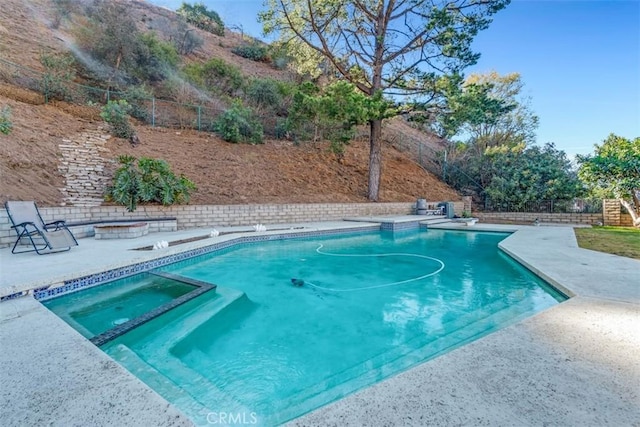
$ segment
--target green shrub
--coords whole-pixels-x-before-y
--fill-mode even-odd
[[[147,106],[145,105],[145,101],[150,101],[153,97],[151,90],[145,86],[129,86],[126,91],[121,94],[121,96],[130,106],[128,113],[131,117],[147,122],[149,121],[149,112]]]
[[[176,67],[179,61],[179,55],[175,47],[171,43],[161,40],[152,32],[139,34],[140,46],[141,46],[136,59],[136,73],[142,80],[159,81],[165,79]]]
[[[120,100],[118,101],[109,101],[108,104],[103,107],[100,115],[109,125],[111,134],[117,137],[129,139],[135,133],[128,120],[128,115],[132,108],[126,100]]]
[[[91,71],[99,78],[110,81],[110,85],[130,84],[131,80],[130,74],[139,74],[139,62],[141,54],[147,50],[143,44],[134,17],[129,8],[124,2],[104,1],[87,2],[85,13],[89,19],[81,25],[73,26],[74,37],[79,49],[89,54],[105,67],[91,67]]]
[[[177,11],[177,13],[185,18],[187,22],[203,30],[220,36],[224,36],[224,23],[217,12],[210,10],[202,3],[196,3],[193,5],[183,2],[181,6]]]
[[[11,119],[11,108],[8,106],[4,106],[0,112],[0,133],[7,135],[12,131],[13,125]]]
[[[166,64],[172,67],[177,66],[180,58],[176,48],[170,43],[159,39],[156,34],[151,32],[141,34],[141,40],[145,46],[149,49],[150,54],[156,58],[162,63]]]
[[[71,99],[69,85],[75,77],[75,61],[73,57],[69,55],[58,55],[41,53],[40,58],[40,62],[44,66],[45,71],[42,76],[41,84],[43,93],[46,101],[56,99],[64,101]]]
[[[258,41],[254,41],[254,42],[236,47],[232,49],[233,53],[239,56],[259,62],[268,62],[270,59],[268,46]]]
[[[124,205],[130,212],[135,210],[140,203],[160,203],[164,206],[189,202],[191,191],[196,189],[195,184],[183,175],[177,176],[172,172],[168,163],[164,160],[142,157],[136,162],[136,157],[124,155],[119,157],[118,161],[121,165],[114,175],[112,186],[107,190],[106,199]]]
[[[318,86],[311,82],[304,82],[296,87],[293,95],[291,104],[288,109],[286,123],[283,127],[286,133],[296,144],[313,139],[320,133],[320,110],[321,108],[319,98],[320,90]]]
[[[213,130],[217,133],[226,141],[234,143],[242,142],[246,142],[254,144],[258,144],[263,142],[263,125],[256,119],[251,110],[236,102],[232,108],[228,109],[215,120],[213,124]]]
[[[248,98],[258,106],[269,107],[274,109],[280,106],[283,101],[283,97],[281,91],[280,91],[278,82],[272,79],[253,79],[249,85],[246,92]]]
[[[286,69],[288,65],[292,60],[288,53],[286,48],[275,43],[269,46],[269,56],[271,60],[272,65],[275,69],[282,70]]]
[[[232,95],[238,90],[243,87],[245,83],[245,79],[239,68],[227,63],[223,60],[218,58],[214,58],[203,64],[189,64],[183,68],[183,72],[189,80],[199,86],[217,93]]]
[[[287,138],[289,131],[288,123],[287,119],[279,118],[276,120],[276,124],[274,128],[274,135],[276,139],[283,139]]]

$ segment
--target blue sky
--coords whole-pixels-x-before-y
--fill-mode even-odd
[[[531,109],[541,118],[537,134],[537,143],[553,142],[569,155],[592,153],[594,144],[600,144],[611,132],[629,138],[640,137],[640,0],[512,0],[511,4],[497,14],[489,28],[478,35],[474,42],[474,49],[482,55],[477,65],[467,69],[467,73],[495,70],[501,74],[519,72],[525,85],[524,93],[531,97]],[[262,9],[262,0],[200,0],[211,10],[218,12],[227,26],[231,28],[241,26],[245,33],[261,37],[261,28],[256,19],[258,11]],[[182,0],[149,0],[153,3],[175,9],[180,6]]]

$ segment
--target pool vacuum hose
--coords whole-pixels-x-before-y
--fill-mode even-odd
[[[321,243],[316,250],[317,253],[322,255],[340,257],[383,257],[398,256],[413,257],[431,260],[439,264],[439,266],[436,270],[420,276],[404,280],[377,285],[345,289],[337,289],[320,286],[308,281],[306,283],[303,279],[291,278],[293,286],[298,287],[302,287],[306,284],[314,288],[321,290],[333,292],[347,292],[367,290],[390,287],[417,281],[439,274],[445,267],[444,262],[440,259],[420,254],[404,253],[361,254],[339,254],[322,251],[323,246]]]

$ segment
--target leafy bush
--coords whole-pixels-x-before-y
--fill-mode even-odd
[[[8,106],[4,106],[0,112],[0,133],[7,135],[12,131],[13,125],[11,121],[11,108]]]
[[[254,116],[251,110],[236,102],[232,108],[228,109],[216,119],[213,125],[213,129],[226,141],[234,143],[243,142],[248,142],[254,144],[263,143],[263,126]]]
[[[220,36],[224,36],[224,23],[217,12],[210,10],[202,3],[197,3],[193,5],[183,2],[179,9],[177,11],[178,14],[185,18],[187,22],[203,30]]]
[[[541,147],[537,146],[527,147],[520,143],[514,147],[505,146],[488,148],[482,156],[481,163],[478,167],[482,173],[477,181],[484,184],[484,192],[493,202],[508,204],[516,209],[521,209],[527,204],[542,200],[563,199],[572,199],[581,195],[582,187],[569,160],[564,152],[555,148],[554,144],[548,143]]]
[[[305,141],[316,138],[318,134],[320,116],[319,112],[320,108],[319,96],[320,90],[313,82],[304,82],[297,87],[293,96],[292,103],[288,111],[286,123],[284,127],[285,132],[296,144]]]
[[[134,131],[129,122],[128,115],[132,108],[126,100],[120,100],[118,101],[109,101],[108,104],[103,107],[100,115],[110,126],[110,131],[114,136],[127,139],[134,135]]]
[[[259,106],[275,108],[282,104],[283,98],[278,82],[272,79],[253,79],[249,85],[246,92],[249,99]]]
[[[98,1],[94,2],[87,2],[86,13],[89,19],[85,24],[74,27],[74,36],[79,48],[88,53],[97,61],[105,66],[94,66],[90,64],[91,71],[102,79],[107,80],[112,84],[130,84],[130,79],[127,73],[136,73],[139,66],[140,53],[145,51],[146,47],[142,45],[142,40],[134,18],[127,6],[121,2]]]
[[[56,55],[44,53],[40,55],[40,63],[44,66],[46,71],[43,75],[41,83],[43,93],[47,101],[52,99],[65,100],[70,100],[70,95],[69,84],[75,77],[75,61],[73,57],[69,55]]]
[[[136,59],[137,75],[141,78],[146,80],[157,81],[165,79],[177,65],[179,61],[179,56],[175,48],[171,43],[160,40],[153,31],[148,33],[144,33],[139,36],[141,47]]]
[[[151,32],[147,33],[143,33],[140,37],[145,46],[147,46],[151,55],[158,59],[162,63],[167,64],[173,67],[177,66],[179,59],[179,55],[177,52],[175,47],[170,43],[159,39],[155,33]]]
[[[198,85],[214,92],[232,95],[236,91],[244,86],[245,80],[243,75],[239,68],[229,64],[222,59],[214,58],[203,64],[190,64],[184,67],[183,71],[189,80]]]
[[[275,138],[280,139],[286,139],[289,131],[287,119],[278,118],[276,122],[276,124],[274,128],[274,134]]]
[[[173,44],[160,38],[153,32],[142,33],[138,28],[135,19],[126,5],[120,2],[102,1],[87,2],[86,10],[88,21],[74,27],[74,36],[79,48],[85,53],[89,54],[97,63],[88,60],[84,63],[96,77],[107,80],[109,86],[123,86],[137,83],[141,80],[160,81],[168,77],[179,62],[179,55]]]
[[[126,91],[122,93],[121,97],[128,103],[130,107],[128,113],[130,116],[146,122],[149,121],[149,112],[144,102],[152,99],[153,95],[150,89],[145,86],[129,86]]]
[[[288,65],[292,60],[286,48],[276,43],[272,43],[269,48],[269,56],[271,60],[272,65],[275,69],[282,70],[286,69]]]
[[[259,62],[267,62],[270,60],[268,47],[264,44],[257,41],[236,47],[232,49],[233,53],[239,56]]]
[[[114,175],[112,185],[107,191],[106,199],[123,205],[131,212],[135,210],[140,203],[160,203],[164,206],[189,202],[191,191],[196,189],[195,184],[183,175],[177,176],[172,172],[170,166],[165,160],[142,157],[136,162],[136,157],[124,155],[119,157],[118,161],[121,165]]]

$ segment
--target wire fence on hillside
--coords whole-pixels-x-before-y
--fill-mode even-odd
[[[125,99],[132,107],[131,116],[144,123],[154,126],[171,128],[190,129],[202,131],[213,131],[213,125],[217,118],[226,110],[226,106],[217,100],[203,100],[199,105],[172,101],[150,97],[132,97],[129,93],[83,85],[73,82],[62,82],[53,80],[45,73],[38,71],[4,60],[0,58],[0,81],[36,92],[42,95],[45,103],[57,99],[70,103],[98,108],[112,100]],[[269,115],[260,117],[264,129],[264,133],[268,135],[276,135],[277,118]]]
[[[417,140],[413,138],[403,138],[398,135],[390,135],[388,137],[390,144],[409,156],[413,160],[426,170],[437,176],[442,176],[444,155],[445,148],[442,147],[438,149],[434,148],[428,144]],[[366,136],[368,137],[368,132]]]
[[[131,115],[141,122],[154,126],[171,128],[190,129],[201,131],[213,131],[214,122],[227,109],[219,101],[203,99],[201,104],[197,105],[166,100],[153,97],[131,97],[129,93],[93,87],[71,82],[60,82],[50,78],[47,74],[4,60],[0,58],[0,81],[39,93],[44,97],[44,103],[49,102],[52,98],[59,99],[69,103],[98,108],[112,100],[126,99],[132,107]],[[478,194],[484,190],[481,185],[454,164],[447,162],[445,147],[437,148],[413,138],[404,138],[391,134],[389,143],[405,153],[423,168],[467,194]],[[602,213],[602,202],[598,200],[544,200],[520,204],[493,201],[486,199],[476,205],[478,209],[489,212],[569,212]],[[265,135],[277,136],[278,118],[272,115],[260,116]],[[363,131],[357,138],[368,138],[368,131]]]

